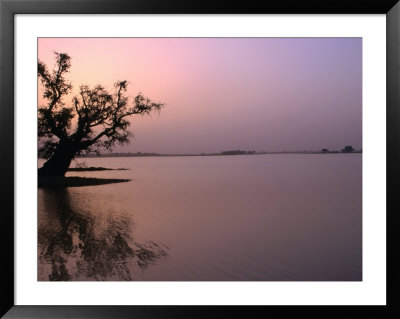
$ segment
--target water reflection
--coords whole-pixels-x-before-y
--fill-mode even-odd
[[[135,242],[132,232],[133,221],[129,215],[124,215],[101,217],[94,212],[83,209],[76,209],[70,193],[65,187],[56,189],[42,189],[44,210],[48,213],[39,217],[38,241],[39,245],[39,280],[61,281],[76,280],[135,280],[135,272],[145,270],[149,265],[154,264],[161,258],[167,256],[168,247],[151,241],[142,244]]]

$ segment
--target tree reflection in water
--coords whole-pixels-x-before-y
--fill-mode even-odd
[[[39,280],[61,281],[76,280],[134,280],[135,271],[140,271],[152,264],[156,263],[159,258],[166,257],[168,247],[159,245],[154,242],[148,242],[141,244],[135,242],[131,230],[132,220],[129,216],[108,217],[104,220],[98,220],[95,212],[76,210],[71,201],[71,197],[66,187],[56,189],[43,189],[43,203],[46,213],[39,224],[38,234],[39,252]]]

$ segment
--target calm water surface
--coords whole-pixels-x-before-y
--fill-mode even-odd
[[[333,281],[353,281],[362,279],[362,154],[318,154],[312,155],[290,154],[284,155],[217,156],[201,157],[91,158],[76,160],[71,166],[84,162],[89,166],[130,169],[95,172],[69,172],[66,176],[82,176],[104,178],[130,178],[131,182],[94,186],[45,189],[38,189],[39,210],[38,217],[38,280],[86,280],[219,281]]]

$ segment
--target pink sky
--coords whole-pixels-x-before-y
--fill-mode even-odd
[[[235,149],[264,151],[340,149],[349,144],[360,150],[362,141],[362,38],[92,38],[39,38],[38,43],[38,58],[51,68],[54,64],[54,51],[68,53],[72,59],[72,66],[68,78],[73,84],[75,95],[81,84],[95,85],[100,84],[110,89],[117,80],[129,81],[128,95],[135,96],[139,91],[156,101],[166,103],[166,107],[160,112],[147,117],[132,118],[131,128],[135,135],[130,144],[114,150],[126,152],[191,153],[209,153]],[[70,103],[72,95],[66,98],[65,102]]]

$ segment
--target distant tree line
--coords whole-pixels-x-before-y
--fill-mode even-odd
[[[323,148],[321,151],[321,153],[337,153],[341,152],[344,153],[348,153],[357,152],[351,145],[347,145],[340,151],[331,151],[326,148]],[[362,150],[358,151],[361,152],[361,151]]]
[[[224,151],[219,154],[226,155],[241,155],[250,154],[254,154],[257,152],[253,151],[249,151],[235,150],[231,150],[227,151]]]

